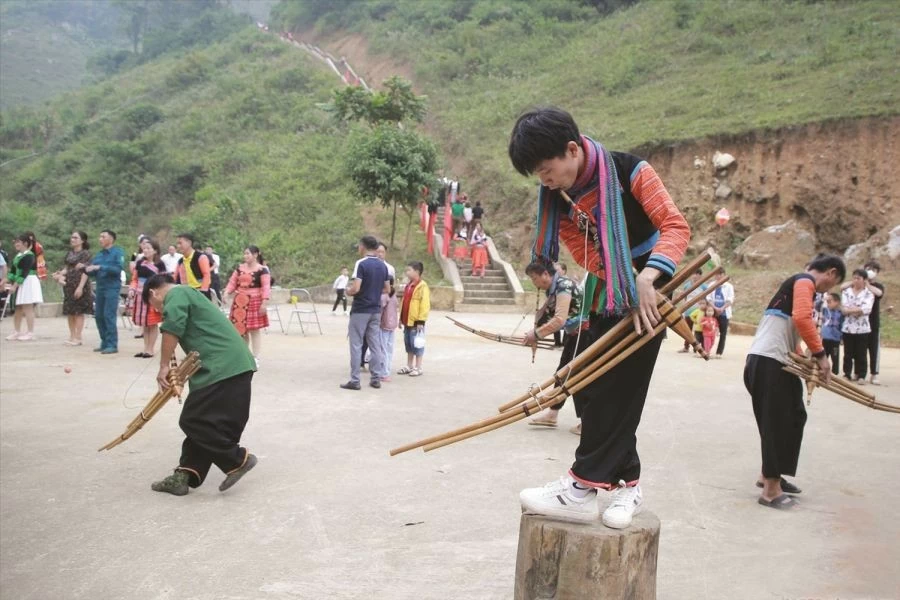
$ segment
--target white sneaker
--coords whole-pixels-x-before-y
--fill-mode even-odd
[[[565,520],[584,522],[595,521],[598,517],[599,513],[596,490],[590,490],[586,496],[582,498],[575,497],[569,492],[573,480],[567,476],[563,476],[559,480],[551,482],[540,488],[530,488],[520,491],[520,501],[524,512],[554,517]]]
[[[880,385],[877,375],[871,375],[870,382],[874,385]]]
[[[258,357],[254,357],[255,365],[258,370],[260,367],[260,361]]]
[[[626,487],[625,482],[620,480],[617,488],[612,493],[612,499],[610,504],[603,513],[602,518],[603,525],[615,529],[622,529],[627,528],[631,524],[633,516],[642,512],[642,493],[639,485],[632,487]]]

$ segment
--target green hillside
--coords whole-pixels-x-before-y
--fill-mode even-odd
[[[5,239],[28,228],[36,232],[47,248],[52,262],[58,260],[71,229],[86,229],[94,237],[102,226],[122,232],[121,242],[128,248],[136,232],[165,235],[185,229],[197,233],[201,243],[214,243],[228,265],[239,260],[244,245],[254,243],[267,253],[279,283],[320,283],[355,255],[354,246],[362,227],[360,214],[342,180],[342,144],[347,135],[317,104],[328,101],[338,79],[304,53],[250,27],[202,50],[161,58],[55,100],[47,110],[5,114],[0,134],[0,162],[5,162],[0,179],[0,235]]]
[[[346,31],[360,33],[369,43],[370,63],[382,56],[411,65],[418,88],[429,96],[434,117],[430,127],[446,155],[454,158],[471,190],[495,207],[494,216],[505,229],[531,219],[533,184],[513,172],[505,153],[508,134],[517,115],[528,106],[553,103],[568,108],[584,130],[613,148],[626,149],[667,141],[829,119],[896,113],[900,108],[900,81],[896,61],[900,51],[900,2],[885,0],[842,2],[735,0],[688,0],[631,2],[627,0],[466,0],[451,3],[358,0],[339,3],[285,0],[272,12],[282,25],[297,31],[315,31],[326,46]],[[626,6],[608,14],[595,8]],[[367,66],[357,61],[356,68],[365,74]]]

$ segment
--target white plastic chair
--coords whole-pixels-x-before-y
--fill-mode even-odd
[[[291,311],[285,332],[285,334],[289,333],[290,327],[294,317],[296,315],[297,321],[301,328],[301,332],[305,335],[304,320],[304,315],[312,315],[305,320],[309,324],[315,322],[320,334],[323,334],[315,305],[308,290],[300,288],[291,288],[290,293],[292,302],[291,306]],[[297,298],[297,302],[293,302],[293,298]]]

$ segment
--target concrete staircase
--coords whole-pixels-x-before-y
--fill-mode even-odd
[[[459,312],[518,312],[515,291],[509,281],[505,272],[489,258],[488,267],[483,278],[471,276],[471,258],[458,262],[458,270],[464,293],[462,302],[458,302],[455,306],[455,310]],[[444,206],[438,208],[435,236],[442,235],[443,229]]]

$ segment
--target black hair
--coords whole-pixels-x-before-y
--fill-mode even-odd
[[[424,266],[422,262],[416,261],[411,261],[406,265],[417,271],[420,276],[424,273]]]
[[[480,207],[481,205],[480,199],[478,202],[477,200],[475,204],[477,206],[475,207]]]
[[[107,229],[101,231],[101,233],[105,233],[112,237],[115,242],[117,240],[117,236],[115,232],[111,230]]]
[[[567,264],[560,262],[555,263],[557,264],[564,274],[567,274]]]
[[[177,235],[177,238],[182,238],[189,241],[192,247],[194,246],[195,240],[193,234],[189,233],[182,233]]]
[[[83,231],[74,231],[74,233],[78,235],[82,242],[82,250],[89,250],[90,246],[87,233]]]
[[[549,271],[546,264],[540,261],[534,261],[527,266],[525,270],[526,275],[542,275],[550,272]]]
[[[863,268],[866,269],[871,269],[879,272],[881,271],[881,267],[879,262],[875,260],[871,260],[867,262],[866,262]]]
[[[703,271],[702,268],[698,268],[694,273],[694,275],[703,275]]]
[[[378,249],[379,243],[375,237],[370,235],[366,235],[361,238],[359,243],[367,250],[373,251]]]
[[[838,256],[821,253],[815,256],[807,265],[807,270],[813,270],[824,273],[831,269],[835,269],[838,275],[839,281],[843,281],[846,276],[846,267],[844,261]]]
[[[391,277],[390,279],[389,277],[389,297],[393,297],[394,296],[396,292],[395,287],[395,279]]]
[[[378,241],[376,249],[382,247],[386,248],[385,249],[386,252],[387,250],[387,245],[382,241]]]
[[[852,274],[854,276],[858,276],[862,278],[864,280],[868,280],[868,274],[866,270],[864,269],[855,269]]]
[[[265,260],[260,250],[257,246],[253,245],[248,245],[245,249],[252,254],[257,254],[257,259],[260,264],[265,264]]]
[[[25,244],[29,246],[30,250],[34,248],[35,241],[32,234],[27,232],[15,237],[14,240],[18,241]]]
[[[149,304],[150,295],[150,291],[161,287],[167,284],[174,284],[174,280],[170,274],[166,273],[162,273],[151,276],[144,284],[142,294],[142,299],[144,304]]]
[[[554,107],[544,107],[528,111],[518,118],[511,133],[508,151],[513,166],[522,175],[531,175],[542,161],[564,157],[569,142],[580,143],[580,132],[572,116],[564,110]]]
[[[833,292],[826,294],[834,300],[839,303],[841,302],[841,296],[837,293]]]

